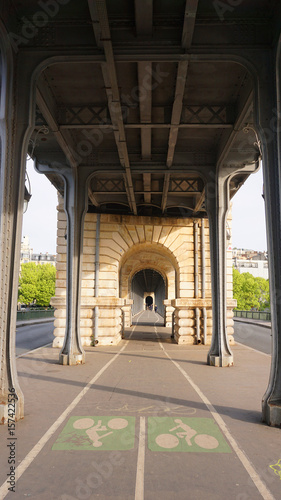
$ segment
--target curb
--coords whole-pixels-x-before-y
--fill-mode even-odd
[[[234,322],[237,321],[237,322],[241,322],[247,324],[251,324],[263,327],[269,329],[271,329],[271,322],[267,322],[269,323],[267,324],[264,322],[259,322],[259,320],[256,320],[240,318],[235,317],[234,319],[233,317]]]
[[[36,320],[32,320],[20,321],[16,323],[16,328],[17,328],[30,325],[31,326],[36,324],[40,324],[45,323],[54,322],[55,318],[45,318],[47,319],[42,318],[40,321],[40,319]]]

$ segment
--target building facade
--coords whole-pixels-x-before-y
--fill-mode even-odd
[[[44,253],[34,253],[32,247],[31,249],[29,238],[28,236],[24,236],[21,244],[20,265],[32,262],[41,265],[41,264],[45,264],[47,263],[56,266],[56,255],[50,254],[48,252]]]
[[[248,272],[251,274],[255,277],[260,277],[266,279],[270,278],[269,277],[268,272],[268,260],[240,259],[234,258],[233,260],[233,264],[234,268],[238,270],[240,273],[244,273]]]
[[[168,327],[173,326],[175,342],[182,344],[211,343],[212,329],[212,303],[209,230],[208,220],[189,218],[182,219],[86,213],[84,225],[80,318],[80,333],[83,346],[89,346],[95,341],[102,345],[117,344],[121,339],[124,328],[131,326],[134,315],[145,309],[147,296],[152,297],[152,301],[164,319],[164,324]],[[63,207],[63,199],[60,195],[58,209],[56,295],[51,304],[56,308],[55,314],[54,347],[62,347],[66,328],[66,287],[67,219]],[[236,303],[232,298],[232,267],[231,250],[227,251],[227,330],[229,343],[233,343],[233,329],[232,310]],[[149,270],[161,276],[155,285],[138,281],[134,284],[137,274]]]

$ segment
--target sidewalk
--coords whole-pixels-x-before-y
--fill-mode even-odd
[[[243,318],[233,317],[234,321],[235,321],[252,324],[260,326],[271,329],[271,322],[267,321],[253,319]]]
[[[170,330],[156,325],[152,326],[137,325],[126,331],[125,337],[118,346],[86,348],[86,364],[74,367],[58,365],[58,349],[44,348],[17,360],[20,383],[25,396],[25,418],[16,424],[16,462],[18,467],[16,491],[6,496],[8,466],[9,448],[2,445],[0,455],[0,498],[4,499],[69,500],[79,499],[120,500],[231,500],[280,499],[280,481],[281,437],[280,429],[268,427],[261,422],[261,400],[267,386],[271,357],[239,345],[233,347],[235,365],[230,368],[215,368],[206,365],[208,346],[180,346],[172,343]],[[0,426],[1,443],[9,442],[7,426]],[[145,312],[139,319],[143,323],[147,313],[156,321],[155,312]]]
[[[19,327],[31,325],[43,323],[54,322],[55,318],[40,318],[36,320],[34,320],[18,321],[17,320],[16,325],[17,329]]]

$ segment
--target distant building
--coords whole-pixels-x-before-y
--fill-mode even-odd
[[[268,258],[268,252],[266,251],[263,252],[250,249],[243,249],[233,248],[232,250],[232,254],[233,258],[237,257],[239,259],[244,259],[253,260],[251,259],[258,260],[267,260]]]
[[[33,253],[33,249],[30,246],[29,238],[28,236],[24,236],[21,245],[21,252],[20,265],[24,264],[25,263],[33,262],[37,264],[44,264],[48,263],[54,265],[52,266],[56,266],[56,255],[49,254],[48,252],[39,254],[37,253]]]
[[[255,277],[260,277],[268,279],[268,256],[267,252],[259,252],[254,250],[244,249],[240,249],[234,248],[232,253],[233,267],[241,273],[249,272],[251,274]]]

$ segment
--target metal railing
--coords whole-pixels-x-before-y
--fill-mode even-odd
[[[241,318],[255,319],[260,320],[267,321],[271,321],[271,314],[270,312],[260,311],[248,311],[234,310],[234,317]]]
[[[17,311],[17,321],[24,321],[37,319],[46,318],[53,318],[54,316],[54,309],[44,310],[45,309],[39,310],[34,310],[30,309],[32,310],[27,310]]]

